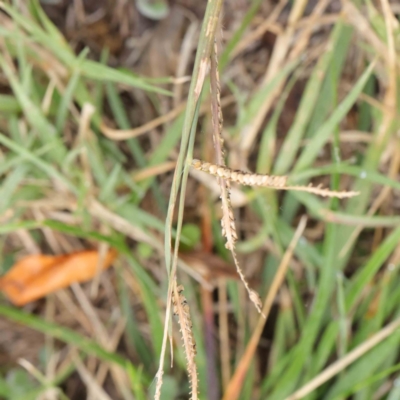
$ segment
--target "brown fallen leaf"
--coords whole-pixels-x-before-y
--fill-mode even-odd
[[[27,256],[12,266],[10,270],[0,279],[0,289],[14,305],[21,306],[45,296],[60,289],[68,286],[75,282],[84,282],[89,280],[95,276],[98,270],[99,258],[99,253],[96,251],[81,251],[65,255],[55,256],[39,254]],[[117,253],[114,249],[110,249],[102,261],[102,268],[103,270],[109,267],[116,257]]]

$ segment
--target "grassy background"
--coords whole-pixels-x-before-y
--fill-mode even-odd
[[[238,2],[225,1],[222,13],[223,36],[217,28],[228,166],[264,173],[287,174],[293,184],[321,183],[334,189],[359,190],[360,196],[344,201],[321,199],[307,193],[279,193],[269,190],[234,187],[232,199],[241,236],[237,246],[242,266],[253,287],[265,296],[302,215],[308,215],[308,226],[295,249],[285,281],[281,288],[242,381],[233,379],[259,318],[237,278],[220,232],[218,190],[209,177],[185,167],[192,156],[213,162],[210,128],[209,93],[207,77],[200,98],[194,96],[202,65],[194,62],[197,49],[199,57],[206,54],[213,38],[199,35],[201,24],[207,25],[218,10],[218,0],[203,6],[189,2],[186,6],[170,5],[170,14],[164,18],[165,3],[130,5],[120,1],[99,4],[95,23],[89,1],[84,14],[73,2],[64,15],[47,4],[45,13],[38,1],[1,3],[0,22],[0,227],[1,269],[4,273],[20,256],[36,252],[65,253],[80,249],[113,246],[120,252],[115,267],[92,282],[64,290],[19,310],[2,299],[0,309],[2,369],[0,379],[0,397],[7,399],[144,399],[152,397],[162,342],[168,281],[167,271],[173,267],[174,259],[166,249],[179,237],[178,276],[185,289],[192,316],[200,381],[200,399],[220,399],[232,389],[239,398],[376,399],[400,399],[397,379],[400,334],[396,324],[399,317],[399,177],[400,153],[397,112],[399,9],[383,1],[318,1],[314,6],[299,0],[291,4],[260,1]],[[172,369],[167,348],[162,399],[187,398],[189,391],[178,329],[173,323],[174,365]],[[335,373],[305,395],[288,397],[339,359]],[[394,320],[388,331],[346,363],[346,356]],[[140,134],[123,131],[145,124],[161,116],[165,119]],[[171,204],[179,200],[180,207],[175,216]],[[186,76],[193,75],[191,90]]]

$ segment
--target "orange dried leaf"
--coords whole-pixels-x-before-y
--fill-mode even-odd
[[[60,256],[38,255],[31,255],[24,258],[15,264],[4,276],[0,278],[0,288],[13,304],[21,306],[45,296],[60,289],[68,286],[75,282],[84,282],[89,280],[95,276],[98,271],[99,262],[103,270],[109,267],[114,260],[117,254],[115,250],[110,249],[102,261],[99,257],[98,251],[82,251]]]

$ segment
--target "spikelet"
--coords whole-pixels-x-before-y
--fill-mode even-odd
[[[353,197],[359,195],[359,192],[355,191],[333,191],[329,189],[321,187],[323,185],[313,186],[310,184],[307,186],[288,186],[281,189],[284,190],[298,191],[305,192],[315,194],[319,196],[324,197],[338,198],[340,199]]]
[[[278,189],[282,189],[286,187],[287,180],[287,176],[281,176],[265,175],[253,173],[249,173],[237,170],[234,170],[228,167],[201,161],[197,159],[192,159],[192,166],[196,169],[208,173],[217,177],[221,177],[232,182],[250,186],[263,186]]]
[[[222,136],[223,122],[223,117],[221,103],[221,91],[219,73],[218,67],[217,46],[216,40],[214,40],[214,47],[211,56],[210,86],[211,94],[211,111],[213,130],[213,140],[216,153],[217,164],[225,165],[225,160],[224,141]]]
[[[234,170],[225,166],[210,163],[195,159],[192,160],[192,165],[195,169],[203,171],[220,178],[244,185],[253,186],[260,186],[267,187],[278,190],[291,190],[312,193],[324,197],[348,198],[359,194],[359,192],[349,191],[333,191],[319,186],[315,187],[311,185],[305,186],[287,186],[287,176],[281,176],[265,175]]]
[[[174,315],[178,318],[178,321],[182,338],[184,350],[187,362],[187,369],[191,390],[191,400],[198,400],[198,380],[197,367],[195,361],[195,356],[197,353],[195,339],[193,335],[189,306],[186,299],[183,294],[184,289],[182,285],[178,286],[175,280],[173,291],[172,302]]]
[[[261,314],[261,300],[257,293],[249,287],[248,283],[239,264],[235,250],[235,244],[237,240],[237,234],[232,206],[230,199],[230,180],[225,178],[224,174],[217,174],[217,179],[221,192],[221,199],[222,217],[221,222],[222,234],[226,239],[225,247],[230,250],[238,274],[248,293],[250,299]],[[213,131],[213,140],[217,162],[220,166],[221,170],[229,170],[225,167],[224,150],[224,141],[222,136],[223,120],[222,109],[220,100],[221,96],[220,82],[218,68],[217,44],[214,40],[214,50],[211,56],[210,81],[211,95],[211,108]]]

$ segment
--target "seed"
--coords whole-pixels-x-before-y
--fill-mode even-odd
[[[225,168],[224,171],[223,176],[224,178],[228,178],[228,180],[231,176],[231,171],[229,169]]]
[[[216,174],[218,167],[215,165],[210,165],[209,170],[210,173],[214,175],[215,174]]]
[[[210,163],[205,162],[204,164],[203,162],[201,168],[202,170],[207,172],[209,169],[211,165]]]
[[[250,175],[249,176],[249,185],[253,185],[252,186],[256,184],[257,176],[254,174]]]
[[[283,176],[284,177],[279,177],[278,183],[279,187],[284,187],[286,185],[287,177]]]
[[[250,184],[250,176],[246,174],[243,176],[243,184],[248,185]]]
[[[218,167],[216,172],[219,177],[222,177],[224,174],[224,168],[222,167]]]
[[[228,241],[225,245],[225,248],[229,250],[232,250],[232,246]]]
[[[192,166],[197,169],[200,169],[202,165],[202,162],[201,161],[197,159],[193,159],[192,162]]]
[[[262,182],[264,177],[261,175],[256,175],[256,184],[258,185],[262,185]]]

